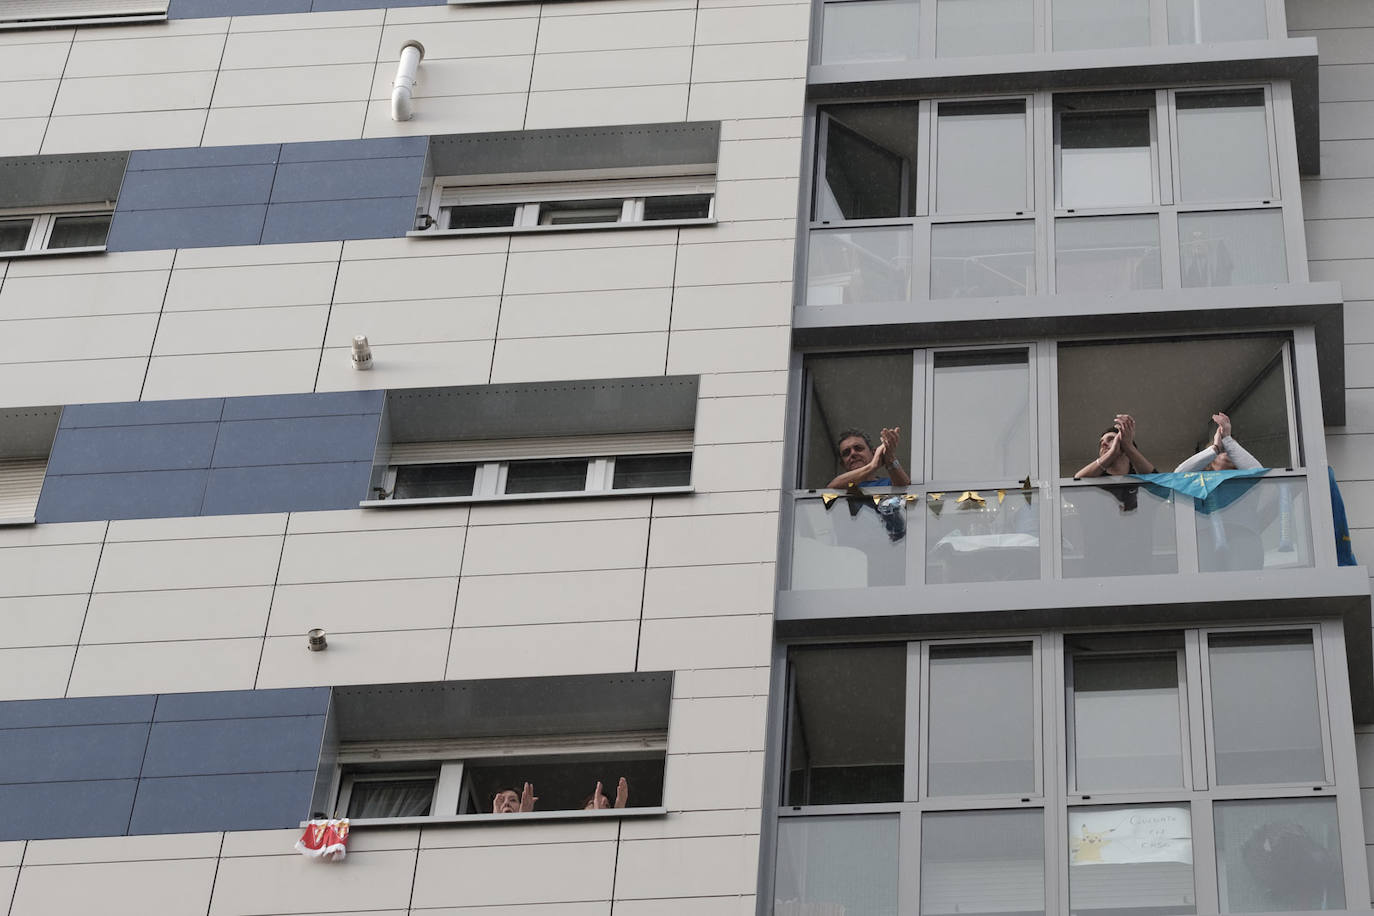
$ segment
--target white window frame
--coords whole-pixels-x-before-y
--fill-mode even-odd
[[[167,19],[168,0],[0,0],[0,30],[47,28],[59,26],[115,24],[162,21]]]
[[[14,209],[0,209],[0,221],[30,220],[29,234],[24,248],[11,251],[0,251],[0,259],[26,256],[102,252],[106,250],[106,245],[57,248],[48,248],[56,222],[62,218],[88,216],[113,216],[113,207],[107,204],[83,204],[47,208],[39,211],[32,208]]]

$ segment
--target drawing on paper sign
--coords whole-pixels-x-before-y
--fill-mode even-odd
[[[1182,807],[1154,808],[1134,808],[1104,811],[1070,811],[1070,849],[1072,866],[1173,862],[1191,864],[1191,835],[1189,810]]]

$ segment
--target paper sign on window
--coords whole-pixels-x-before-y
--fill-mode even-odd
[[[1123,809],[1088,811],[1070,811],[1069,822],[1071,866],[1173,862],[1192,864],[1190,811],[1183,807],[1147,808],[1143,806]]]

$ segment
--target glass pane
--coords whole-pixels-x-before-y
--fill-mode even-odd
[[[1037,810],[928,813],[922,817],[920,913],[925,916],[979,916],[1016,913],[1028,916],[1044,912],[1044,840],[1043,811]]]
[[[60,217],[55,220],[47,245],[47,249],[59,249],[81,247],[97,247],[105,244],[112,216],[107,214],[82,216]]]
[[[935,353],[933,375],[932,463],[931,479],[942,481],[982,481],[1019,480],[1030,475],[1032,458],[1029,419],[1031,407],[1028,355],[1026,350],[1014,349],[984,352]]]
[[[1181,201],[1267,200],[1273,193],[1269,157],[1269,136],[1263,90],[1256,89],[1226,92],[1178,93],[1176,99]]]
[[[33,221],[27,218],[14,220],[0,220],[0,251],[21,251],[25,249]]]
[[[350,818],[381,818],[420,817],[429,815],[435,782],[432,778],[397,780],[354,780],[346,816]]]
[[[392,499],[408,499],[467,496],[473,495],[476,465],[471,464],[424,464],[420,465],[401,465],[396,468],[396,477]]]
[[[1288,281],[1282,211],[1269,209],[1181,213],[1178,218],[1182,283],[1184,288],[1283,283]]]
[[[506,494],[540,493],[547,492],[579,492],[585,490],[588,464],[587,458],[540,460],[509,462],[505,490]]]
[[[602,199],[579,201],[561,201],[540,203],[539,225],[561,225],[607,223],[619,222],[622,213],[623,201],[619,199]]]
[[[898,815],[868,816],[784,818],[779,820],[774,916],[898,916],[899,834]]]
[[[935,209],[942,213],[1016,212],[1026,210],[1028,198],[1026,175],[1027,160],[1025,102],[1017,100],[973,103],[941,104],[938,109],[938,141]]]
[[[1197,912],[1193,879],[1190,810],[1185,806],[1157,807],[1133,806],[1109,808],[1070,808],[1069,813],[1069,854],[1070,912],[1076,916],[1097,915],[1164,916]]]
[[[926,498],[927,562],[927,584],[1036,579],[1040,578],[1039,493],[1018,490],[986,490],[960,502],[961,493],[946,493],[939,501]]]
[[[1028,295],[1035,292],[1035,229],[1032,221],[1000,221],[946,224],[933,226],[931,232],[931,299]]]
[[[491,205],[457,206],[447,208],[448,220],[446,228],[453,229],[510,227],[514,225],[519,204],[497,204]]]
[[[1173,44],[1249,40],[1260,40],[1268,37],[1266,0],[1168,0],[1169,41]]]
[[[1200,570],[1204,572],[1312,567],[1310,520],[1306,480],[1301,478],[1239,479],[1223,483],[1204,501],[1196,501],[1195,519],[1197,534]]]
[[[918,104],[913,101],[857,105],[831,106],[824,111],[824,147],[818,147],[818,165],[822,158],[825,166],[819,169],[813,218],[819,221],[829,221],[910,216],[914,211],[915,182],[912,171],[918,157]],[[845,7],[867,4],[845,3]]]
[[[848,431],[859,430],[872,442],[879,442],[882,428],[896,429],[899,433],[897,456],[905,467],[912,466],[910,426],[912,415],[913,360],[910,350],[896,353],[865,353],[855,356],[817,356],[806,359],[803,473],[803,488],[822,488],[847,470],[840,456],[840,439]],[[881,476],[887,476],[887,469],[880,469]]]
[[[1213,726],[1217,781],[1223,785],[1239,785],[1326,781],[1313,643],[1310,630],[1294,633],[1271,633],[1209,636],[1209,651]]]
[[[1030,53],[1034,51],[1034,0],[937,0],[937,55],[943,57]]]
[[[1217,802],[1214,807],[1220,909],[1222,913],[1339,910],[1346,908],[1336,799],[1284,799]]]
[[[1058,292],[1112,292],[1162,288],[1162,277],[1158,219],[1155,215],[1132,216],[1058,218],[1055,222],[1056,286]]]
[[[891,802],[903,800],[906,669],[906,644],[797,650],[791,654],[792,688],[789,707],[787,782],[785,796],[789,805],[812,805]]]
[[[643,219],[647,221],[689,219],[704,219],[710,216],[711,195],[707,194],[697,195],[672,195],[649,197],[645,198]]]
[[[982,795],[1032,792],[1035,788],[1034,751],[1034,688],[1031,646],[1027,644],[996,647],[935,647],[930,650],[928,749],[928,790],[930,795]]]
[[[876,506],[870,496],[844,497],[831,501],[828,507],[820,498],[799,500],[796,504],[792,558],[791,588],[795,590],[875,587],[906,584],[907,551],[906,533],[908,504],[903,494],[882,497]]]
[[[612,489],[621,489],[685,486],[690,485],[692,454],[620,456],[615,459]]]
[[[1064,578],[1165,574],[1177,573],[1177,554],[1172,491],[1151,485],[1119,483],[1096,486],[1067,487],[1061,490],[1062,506],[1062,563]]]
[[[1146,110],[1063,112],[1059,116],[1059,194],[1061,207],[1084,208],[1152,203],[1154,199],[1154,183],[1151,148],[1150,112]]]
[[[1053,0],[1053,50],[1064,50],[1139,47],[1150,45],[1149,0]]]
[[[910,298],[912,230],[908,225],[844,230],[811,230],[809,234],[807,304],[812,306],[883,302],[904,302]]]
[[[1153,654],[1129,655],[1075,653],[1071,658],[1074,783],[1078,791],[1179,787],[1183,784],[1178,659],[1176,651]]]
[[[916,58],[918,41],[919,3],[915,0],[850,0],[850,2],[833,2],[824,4],[820,64],[827,64],[909,60]]]

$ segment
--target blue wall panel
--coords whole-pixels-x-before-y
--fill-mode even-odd
[[[195,147],[132,151],[127,168],[129,172],[181,168],[201,168],[230,165],[275,164],[278,160],[281,144],[259,144],[216,147]],[[222,3],[226,0],[209,0],[213,3]]]
[[[324,715],[328,710],[330,690],[326,687],[250,690],[178,694],[165,694],[158,697],[154,721],[164,722],[212,719]]]
[[[379,238],[399,238],[416,226],[416,195],[406,197],[375,199],[274,204],[268,208],[262,239],[263,244]]]
[[[63,408],[59,425],[61,429],[98,426],[133,426],[151,424],[202,422],[218,422],[224,409],[224,398],[194,399],[69,405]]]
[[[255,205],[160,210],[126,211],[116,209],[106,244],[107,251],[154,250],[184,248],[254,245],[259,243],[267,208],[265,204]]]
[[[295,827],[310,815],[309,807],[315,772],[311,770],[291,773],[275,773],[182,777],[147,778],[140,780],[138,796],[129,829],[130,835],[231,830],[254,830]]]
[[[324,727],[324,715],[249,718],[156,723],[148,740],[142,775],[152,777],[267,772],[314,769],[318,760]],[[90,726],[109,728],[129,726]]]
[[[289,511],[315,511],[357,508],[359,502],[371,497],[368,489],[372,470],[371,462],[300,464],[258,467],[216,468],[211,471],[201,511],[205,515],[228,514],[250,514]]]
[[[355,391],[252,396],[232,398],[225,403],[222,415],[224,421],[324,416],[348,414],[373,414],[381,412],[387,395],[384,389]]]
[[[185,517],[199,515],[209,475],[209,469],[107,474],[49,475],[44,481],[35,517],[39,523],[120,519]]]
[[[115,780],[59,782],[0,785],[0,840],[42,839],[124,835],[128,829],[137,780]]]
[[[276,180],[271,193],[271,202],[338,200],[411,195],[412,200],[417,193],[425,153],[423,147],[405,158],[329,158],[298,162],[281,161],[276,170]],[[331,162],[327,168],[318,164],[323,161]]]
[[[212,467],[238,467],[343,461],[372,461],[381,416],[373,414],[299,418],[232,421],[220,423],[218,441],[214,448]]]
[[[152,718],[156,695],[130,695],[125,696],[32,700],[0,702],[0,729],[78,725],[135,723],[148,721]]]
[[[63,726],[0,730],[0,783],[21,783],[138,777],[149,733],[149,722],[124,724]]]
[[[136,171],[127,173],[119,194],[118,206],[122,210],[157,210],[196,207],[223,206],[239,204],[259,204],[267,201],[271,195],[276,167],[271,164],[227,165],[204,168],[172,168],[154,171]]]
[[[219,424],[209,423],[91,427],[59,430],[51,450],[47,473],[54,475],[197,469],[208,467],[214,451]]]

